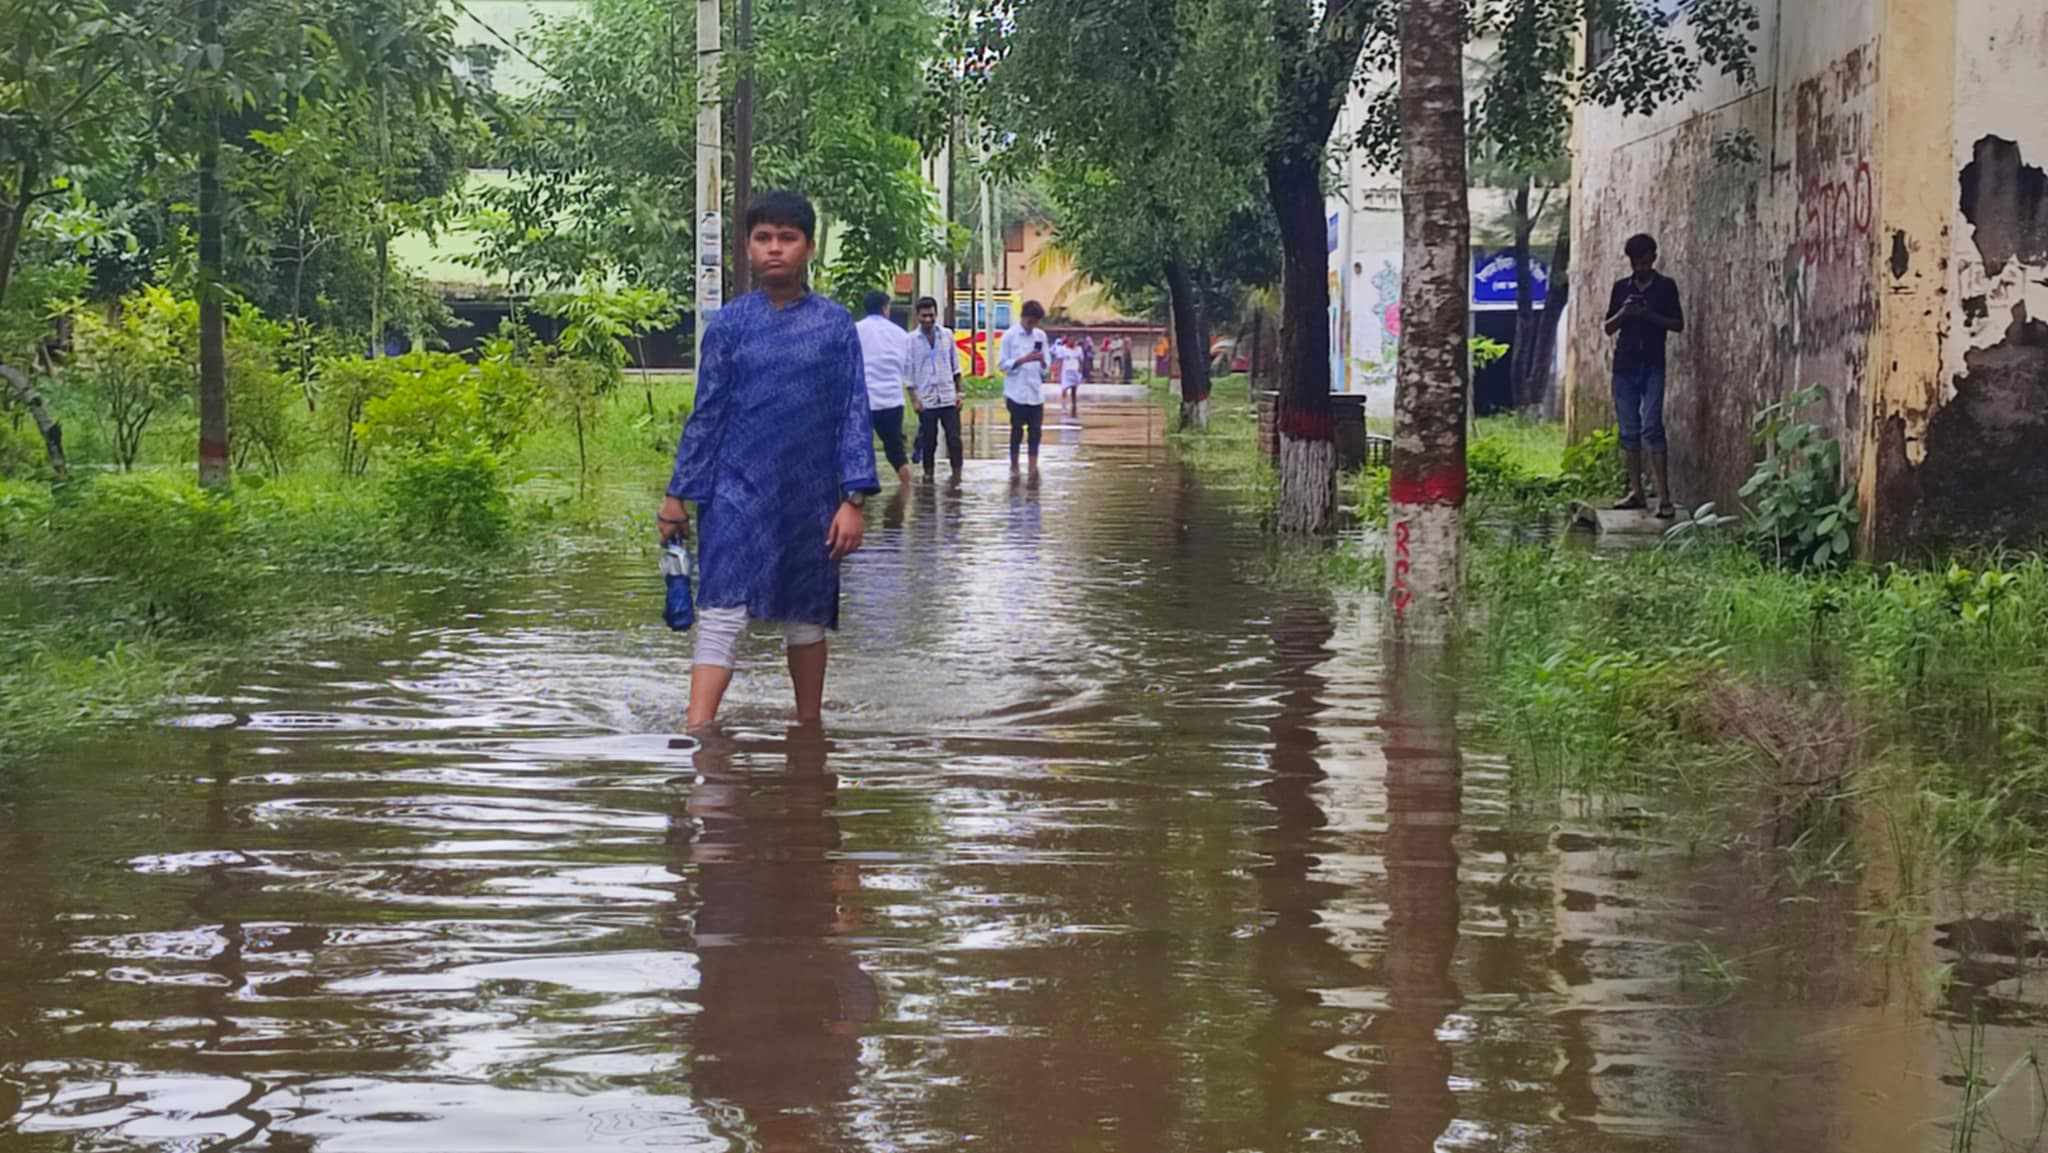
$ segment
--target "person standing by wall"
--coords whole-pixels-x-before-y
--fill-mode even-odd
[[[910,484],[910,471],[904,436],[905,385],[910,349],[908,334],[888,318],[889,294],[880,290],[867,292],[863,301],[865,315],[856,326],[864,362],[866,385],[874,433],[881,439],[887,459],[904,488]]]
[[[1646,456],[1657,497],[1656,515],[1662,519],[1675,519],[1676,508],[1670,487],[1664,413],[1666,385],[1666,343],[1668,334],[1684,332],[1684,319],[1676,281],[1655,271],[1659,248],[1653,236],[1638,234],[1626,241],[1625,250],[1633,271],[1613,286],[1604,331],[1617,339],[1613,363],[1613,396],[1630,489],[1615,509],[1645,509],[1647,501],[1643,475]]]
[[[917,329],[910,334],[909,382],[920,417],[917,452],[927,483],[935,477],[939,433],[943,430],[954,482],[960,480],[964,453],[959,412],[960,376],[958,355],[952,332],[936,324],[938,309],[935,299],[925,296],[916,303]]]
[[[671,480],[656,519],[663,542],[689,536],[688,500],[696,505],[699,528],[699,607],[687,723],[694,730],[712,725],[732,678],[738,639],[751,618],[782,623],[799,724],[820,720],[828,653],[827,633],[838,626],[839,562],[862,544],[864,499],[878,490],[866,382],[856,326],[845,309],[808,289],[805,272],[815,243],[816,212],[801,194],[777,190],[753,199],[744,224],[756,289],[717,312],[706,327],[694,412],[681,431]]]
[[[1033,469],[1037,468],[1042,438],[1044,408],[1043,387],[1047,362],[1046,335],[1039,326],[1045,315],[1043,307],[1037,300],[1029,300],[1023,305],[1020,322],[1005,332],[1000,342],[1000,367],[1005,376],[1004,395],[1010,419],[1010,458],[1013,470],[1018,466],[1020,446],[1028,440],[1029,463]]]

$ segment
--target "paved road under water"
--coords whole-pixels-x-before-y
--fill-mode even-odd
[[[0,778],[0,1149],[550,1150],[611,1148],[821,1150],[1880,1150],[1949,1148],[1956,1028],[1926,974],[1955,955],[1931,929],[1872,953],[1855,883],[1838,899],[1780,901],[1765,879],[1645,835],[1637,824],[1520,791],[1501,760],[1476,747],[1454,668],[1387,668],[1365,604],[1262,585],[1267,544],[1236,498],[1181,471],[1142,415],[1054,433],[1040,478],[1014,480],[1000,460],[973,460],[964,483],[873,508],[869,548],[851,566],[822,742],[785,731],[787,688],[769,637],[758,637],[732,700],[730,738],[676,747],[686,646],[661,629],[649,563],[600,557],[539,579],[385,590],[365,631],[249,663],[231,694],[188,703],[175,723],[81,741]],[[2024,1034],[2000,1028],[1985,1046],[1996,1077]]]

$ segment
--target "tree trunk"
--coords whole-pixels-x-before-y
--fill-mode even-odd
[[[0,304],[4,304],[18,255],[20,239],[25,230],[26,217],[32,205],[33,187],[39,180],[39,166],[31,156],[21,162],[18,173],[18,183],[15,203],[8,215],[4,233],[0,233]]]
[[[61,424],[52,416],[45,401],[31,386],[28,378],[23,372],[0,363],[0,380],[4,380],[14,401],[29,412],[43,438],[47,455],[55,478],[61,480],[68,478],[68,463],[63,450]]]
[[[221,109],[220,78],[217,73],[208,79],[198,166],[199,410],[198,478],[202,487],[224,489],[230,481],[228,402],[225,377],[225,322],[222,290],[224,223],[219,167],[221,136]],[[202,0],[203,41],[209,45],[220,43],[220,0]]]
[[[1276,520],[1282,532],[1321,533],[1330,529],[1334,507],[1336,457],[1329,357],[1327,254],[1321,175],[1325,139],[1304,148],[1290,144],[1287,154],[1268,154],[1266,165],[1269,188],[1283,240],[1283,302],[1279,355],[1280,494]]]
[[[1567,197],[1564,213],[1551,253],[1546,304],[1540,316],[1539,362],[1537,372],[1541,385],[1539,405],[1545,419],[1562,419],[1556,354],[1562,318],[1569,301],[1571,248],[1570,201]]]
[[[1510,356],[1511,402],[1517,410],[1528,411],[1540,404],[1542,383],[1540,321],[1534,305],[1534,270],[1531,263],[1531,240],[1534,224],[1529,211],[1530,181],[1525,177],[1515,191],[1513,202],[1514,239],[1513,252],[1516,263],[1516,319]]]
[[[370,359],[382,359],[385,355],[385,290],[388,266],[388,238],[380,226],[375,235],[373,243],[376,269],[371,290],[371,313],[370,322],[371,338]]]
[[[1446,641],[1457,613],[1462,563],[1462,513],[1466,484],[1466,425],[1469,364],[1467,352],[1469,212],[1467,194],[1463,60],[1463,0],[1408,0],[1401,17],[1400,93],[1404,251],[1402,317],[1390,490],[1389,597],[1396,640]]]
[[[1207,428],[1211,386],[1210,367],[1207,355],[1208,337],[1207,321],[1186,266],[1176,257],[1167,262],[1165,271],[1182,381],[1180,423],[1182,430]]]

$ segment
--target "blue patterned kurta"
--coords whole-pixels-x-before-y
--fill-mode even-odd
[[[680,437],[669,495],[698,502],[700,607],[746,606],[752,619],[838,627],[839,566],[828,557],[827,531],[845,493],[879,491],[862,360],[854,323],[846,309],[813,292],[779,310],[757,291],[732,302],[714,316],[705,330],[694,410]]]

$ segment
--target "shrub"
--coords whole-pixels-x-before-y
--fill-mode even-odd
[[[289,351],[290,331],[250,307],[239,308],[229,319],[226,368],[229,403],[230,439],[235,466],[240,469],[259,459],[273,477],[281,473],[295,455],[299,438],[296,411],[303,402],[302,393],[283,366]]]
[[[75,314],[73,330],[74,364],[68,376],[90,400],[94,412],[112,435],[116,463],[125,471],[132,469],[148,425],[159,412],[183,401],[191,394],[195,381],[198,318],[196,301],[178,298],[166,288],[151,285],[119,301],[118,316],[111,320],[86,309]]]
[[[384,451],[407,457],[453,450],[483,449],[495,455],[509,451],[533,427],[542,394],[531,370],[503,348],[474,365],[450,353],[417,352],[378,361],[329,361],[322,374],[326,389],[355,412],[344,441],[344,459],[359,473],[373,451]]]
[[[1753,438],[1765,455],[1740,493],[1751,505],[1750,534],[1760,549],[1780,565],[1825,568],[1848,560],[1854,528],[1861,522],[1854,492],[1840,492],[1841,443],[1826,436],[1817,425],[1792,419],[1792,414],[1822,399],[1821,389],[1802,389],[1757,414]]]
[[[1566,490],[1582,500],[1622,492],[1627,483],[1617,432],[1613,427],[1604,427],[1594,431],[1565,449],[1563,460],[1563,483]]]
[[[72,588],[105,616],[153,629],[209,629],[229,622],[247,587],[237,555],[241,526],[239,510],[233,501],[204,492],[189,480],[130,475],[98,477],[62,486],[52,504],[47,545],[35,550],[35,563],[46,575],[73,581]]]
[[[446,448],[402,457],[383,485],[384,504],[394,523],[409,536],[442,538],[471,547],[492,547],[503,543],[511,523],[509,488],[503,465],[495,454],[483,447]]]
[[[43,440],[33,425],[0,418],[0,479],[20,479],[44,475],[48,458]]]

